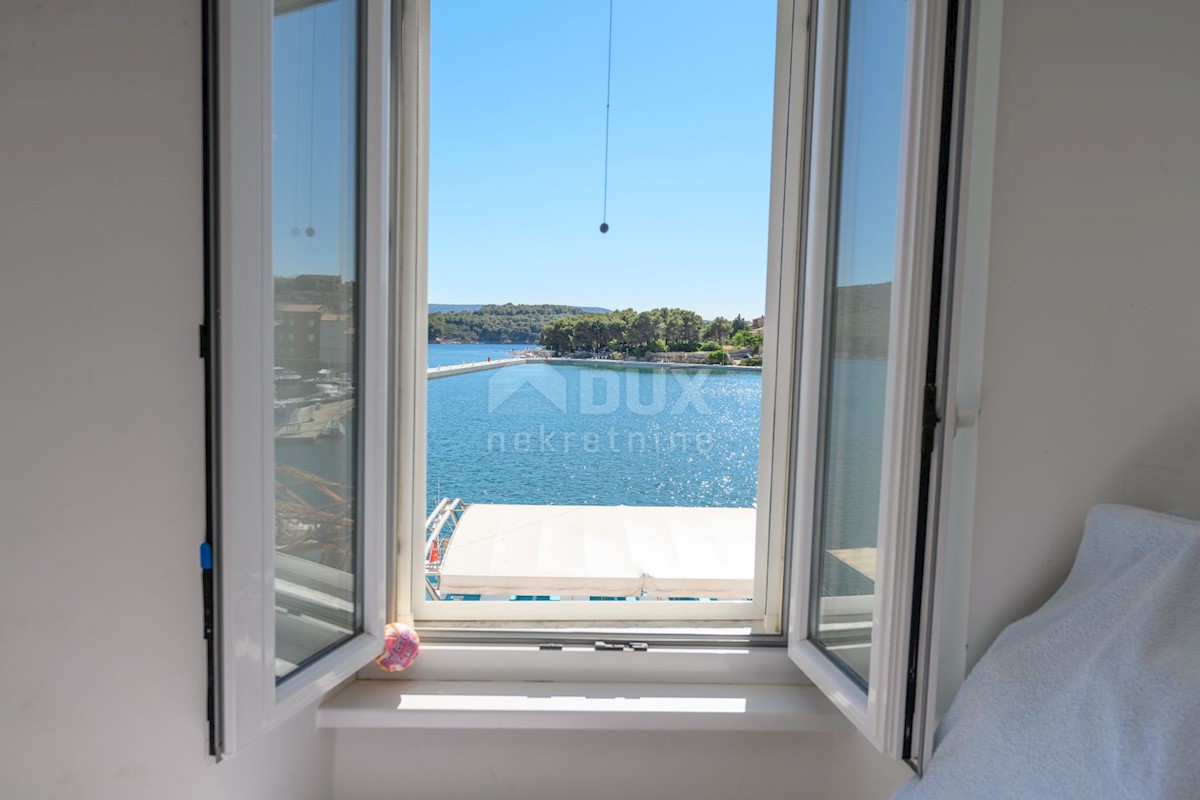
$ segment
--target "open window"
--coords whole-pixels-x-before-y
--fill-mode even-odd
[[[944,406],[946,328],[952,275],[946,264],[954,163],[956,52],[959,28],[958,3],[880,0],[834,0],[814,4],[813,117],[804,263],[805,282],[800,374],[797,389],[797,447],[793,491],[795,505],[789,654],[878,748],[896,757],[921,759],[925,693],[936,546],[934,542]]]
[[[387,354],[387,254],[389,4],[362,0],[261,0],[252,3],[214,2],[209,9],[208,91],[209,303],[205,346],[209,354],[211,542],[215,577],[210,598],[215,631],[211,703],[214,754],[231,754],[365,664],[381,647],[385,618]]]
[[[466,179],[486,175],[483,189],[531,178],[531,164],[499,165],[484,151],[490,137],[516,141],[483,114],[489,80],[515,81],[490,47],[506,46],[515,68],[532,69],[521,31],[539,25],[547,48],[562,31],[512,12],[507,33],[473,4],[448,0],[281,0],[244,3],[213,2],[210,153],[210,364],[214,579],[216,752],[232,752],[369,661],[389,619],[416,623],[428,641],[587,641],[597,629],[638,629],[638,640],[783,648],[878,748],[898,757],[919,757],[933,577],[949,278],[959,16],[955,0],[780,0],[762,6],[752,25],[686,25],[705,10],[683,2],[638,5],[677,33],[675,81],[698,71],[707,51],[740,35],[745,54],[773,42],[770,56],[727,67],[759,75],[737,116],[754,117],[760,147],[738,172],[759,172],[747,186],[722,173],[720,151],[700,134],[722,116],[689,118],[632,171],[664,161],[679,174],[696,172],[671,161],[671,143],[691,131],[710,151],[714,201],[739,185],[760,227],[761,277],[745,278],[761,307],[743,309],[740,353],[714,304],[699,312],[669,301],[598,309],[494,305],[479,319],[428,308],[434,280],[473,292],[484,272],[434,272],[475,252],[458,241],[483,238],[503,260],[502,243],[538,246],[534,227],[501,241],[477,214],[457,218],[437,192],[501,202]],[[609,133],[624,130],[598,111],[586,119],[598,160],[591,202],[603,191],[604,230],[586,219],[587,248],[617,247],[641,225],[642,247],[668,220],[645,211],[620,217],[608,180],[629,178],[630,168],[610,169]],[[623,3],[595,3],[596,8],[541,9],[592,43],[604,105],[613,106],[613,57],[633,58],[611,44]],[[509,340],[469,359],[435,359],[433,339],[452,339],[476,324],[502,324]],[[460,107],[439,110],[439,70],[459,69]],[[682,234],[713,251],[722,235],[706,217]],[[544,215],[576,201],[561,193],[533,210]],[[735,84],[701,94],[699,105],[746,88]],[[542,280],[509,267],[506,281]],[[438,61],[438,42],[463,56]],[[481,131],[463,132],[475,108]]]
[[[766,293],[752,590],[742,599],[713,589],[665,589],[639,549],[660,550],[673,525],[708,552],[721,552],[710,542],[741,523],[701,520],[707,508],[612,509],[621,502],[574,506],[538,489],[527,494],[550,498],[521,509],[463,496],[437,460],[448,450],[437,429],[454,405],[473,392],[487,415],[524,389],[534,396],[528,414],[542,430],[514,439],[484,427],[472,434],[469,469],[539,480],[515,458],[544,447],[546,423],[564,410],[624,398],[630,378],[600,374],[612,364],[462,365],[429,362],[430,342],[471,321],[440,314],[431,326],[425,302],[439,267],[425,234],[447,226],[458,236],[471,225],[448,225],[428,203],[438,189],[437,147],[438,53],[452,34],[437,35],[438,3],[414,3],[409,34],[415,61],[404,84],[412,116],[400,147],[418,180],[410,199],[408,262],[401,261],[401,301],[413,322],[399,326],[400,368],[415,397],[398,422],[401,469],[399,617],[462,637],[461,623],[496,631],[551,621],[561,633],[629,622],[674,625],[732,625],[758,644],[787,641],[791,656],[879,748],[909,758],[919,747],[935,548],[929,538],[935,527],[950,277],[945,263],[952,213],[959,15],[957,3],[886,0],[783,3],[777,5]],[[625,351],[638,339],[603,327],[610,318],[580,319],[537,342],[559,356],[574,348],[589,359]],[[684,2],[674,9],[680,17],[704,11]],[[506,137],[485,124],[480,137]],[[463,57],[454,69],[481,69]],[[519,34],[496,36],[509,47]]]

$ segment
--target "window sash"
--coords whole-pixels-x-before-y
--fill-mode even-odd
[[[214,135],[215,171],[210,193],[216,235],[215,278],[209,318],[217,321],[213,339],[218,389],[210,422],[218,507],[213,534],[219,656],[215,663],[213,712],[219,720],[213,750],[219,757],[237,752],[357,670],[380,651],[385,620],[386,478],[388,283],[389,98],[390,4],[387,0],[361,0],[365,19],[360,28],[362,125],[362,278],[360,316],[359,423],[362,427],[357,604],[361,611],[361,632],[292,673],[277,686],[275,675],[274,433],[273,414],[273,287],[271,255],[271,30],[274,14],[271,0],[214,0],[215,69],[208,72],[216,107]]]
[[[838,25],[841,0],[821,0],[815,4],[813,95],[813,143],[811,152],[805,257],[805,298],[797,420],[797,448],[793,490],[795,499],[788,648],[792,658],[880,751],[899,759],[903,752],[905,727],[914,721],[906,712],[910,647],[910,622],[916,570],[917,510],[922,492],[937,490],[920,484],[921,444],[933,272],[942,103],[944,47],[949,0],[909,0],[908,13],[896,268],[892,291],[875,590],[870,602],[873,639],[866,689],[814,642],[811,583],[819,573],[815,549],[822,383],[820,375],[825,324],[831,172],[841,166],[833,162],[836,77],[841,44]],[[919,587],[928,595],[932,586]]]

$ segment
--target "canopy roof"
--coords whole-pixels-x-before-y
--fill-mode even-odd
[[[513,505],[473,504],[465,509],[442,558],[439,588],[441,594],[528,595],[630,597],[744,599],[753,597],[756,510],[748,508]]]

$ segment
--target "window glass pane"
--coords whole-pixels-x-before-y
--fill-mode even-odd
[[[813,582],[816,641],[864,683],[869,673],[872,610],[878,528],[891,289],[895,263],[906,20],[906,4],[901,0],[843,0],[839,135],[830,242],[830,284],[827,310],[821,494],[817,567],[820,576]]]
[[[358,463],[357,364],[357,290],[359,283],[359,236],[358,5],[350,0],[315,2],[277,1],[273,26],[272,77],[272,249],[274,282],[275,568],[276,678],[280,679],[355,633],[360,627],[356,562],[359,544],[357,467]]]
[[[770,185],[777,7],[775,1],[662,0],[480,3],[473,0],[433,0],[431,11],[427,500],[427,598],[436,602],[532,600],[659,601],[747,600],[753,596]]]

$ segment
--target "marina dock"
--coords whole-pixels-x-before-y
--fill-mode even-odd
[[[327,401],[298,409],[295,414],[296,419],[277,428],[275,438],[277,442],[290,442],[311,444],[323,435],[331,435],[329,426],[338,425],[345,416],[353,411],[354,399],[343,399]],[[341,436],[346,432],[342,429]]]

